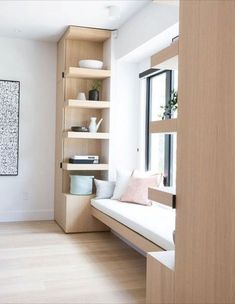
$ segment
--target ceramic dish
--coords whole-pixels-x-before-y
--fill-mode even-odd
[[[83,68],[96,69],[102,69],[103,65],[103,62],[98,60],[80,60],[79,63],[79,67]]]
[[[72,126],[71,129],[71,131],[76,132],[89,132],[89,129],[87,127],[83,126]]]

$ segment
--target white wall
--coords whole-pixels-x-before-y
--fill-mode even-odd
[[[20,105],[20,131],[19,154],[19,175],[15,177],[0,177],[0,221],[39,220],[53,219],[54,215],[53,206],[54,194],[54,165],[55,143],[55,127],[56,73],[56,44],[52,43],[39,42],[26,40],[0,38],[0,79],[16,80],[20,81],[21,88]]]
[[[149,41],[178,22],[179,18],[179,7],[174,5],[165,5],[151,2],[145,7],[141,10],[132,18],[125,23],[118,31],[118,37],[116,41],[116,54],[117,58],[121,58],[125,56]]]
[[[140,11],[118,30],[118,34],[114,42],[114,56],[116,61],[115,76],[114,80],[115,86],[115,91],[112,98],[111,134],[112,134],[110,154],[111,158],[110,162],[112,170],[116,168],[124,168],[129,169],[138,168],[144,170],[145,166],[145,101],[146,97],[144,87],[144,82],[139,79],[139,73],[140,73],[150,68],[150,55],[170,44],[172,38],[178,34],[178,27],[179,7],[170,5],[162,5],[150,3]]]
[[[150,58],[147,58],[138,64],[121,60],[117,60],[115,66],[115,76],[114,83],[115,91],[112,95],[111,120],[110,164],[110,178],[115,180],[115,173],[116,169],[122,169],[129,170],[138,169],[145,170],[145,104],[146,100],[145,81],[138,78],[140,73],[150,68]]]
[[[115,179],[115,175],[116,169],[132,170],[136,168],[137,161],[138,135],[138,108],[139,84],[138,73],[136,64],[119,61],[116,62],[114,84],[115,82],[115,90],[112,95],[112,101],[110,127],[111,134],[110,145],[110,166],[111,170],[110,175],[110,179]]]

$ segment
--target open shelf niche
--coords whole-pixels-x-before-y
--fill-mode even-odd
[[[110,102],[111,62],[111,31],[89,28],[70,26],[59,42],[58,47],[57,72],[57,140],[56,144],[55,203],[55,219],[64,230],[66,232],[102,231],[107,230],[106,226],[102,225],[92,217],[88,211],[90,207],[90,200],[92,196],[83,196],[69,195],[70,189],[70,175],[86,175],[93,176],[97,178],[107,178],[109,167],[109,136]],[[98,155],[100,158],[100,164],[88,165],[69,164],[69,158],[75,155]],[[91,117],[97,117],[97,122],[103,117],[103,121],[97,133],[81,132],[71,132],[71,126],[89,126]],[[77,97],[79,92],[84,92],[87,100],[94,80],[98,80],[101,82],[100,97],[100,101],[78,100]],[[103,70],[79,68],[79,61],[84,59],[100,60],[104,62]],[[86,222],[90,224],[84,231],[84,225],[75,223],[75,219],[79,222]],[[86,219],[81,218],[82,214],[79,210],[79,206],[87,209],[83,213]],[[74,211],[77,215],[74,220],[74,226],[71,222],[70,216],[72,213],[74,219]]]

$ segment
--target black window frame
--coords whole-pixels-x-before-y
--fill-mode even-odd
[[[146,147],[145,152],[146,150],[145,157],[145,166],[147,171],[151,169],[150,165],[151,153],[151,135],[149,131],[149,126],[151,114],[151,107],[152,103],[151,96],[151,82],[153,78],[164,73],[166,74],[166,98],[165,105],[169,101],[174,88],[173,89],[174,78],[173,80],[174,75],[172,70],[161,70],[153,74],[152,74],[146,78],[146,137],[146,141],[145,145]],[[165,134],[165,147],[164,152],[165,150],[164,161],[164,178],[163,182],[164,186],[171,186],[173,181],[173,135],[169,134]],[[167,119],[172,118],[170,114]]]

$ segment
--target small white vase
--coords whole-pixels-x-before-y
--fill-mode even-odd
[[[89,132],[94,133],[96,133],[98,130],[102,121],[104,120],[102,119],[100,119],[99,123],[98,121],[98,125],[96,121],[98,119],[95,117],[91,117],[90,119]]]
[[[85,101],[86,100],[86,96],[84,92],[79,92],[77,96],[77,99],[80,100],[84,100]]]
[[[97,118],[95,117],[91,117],[90,119],[89,132],[94,133],[98,132],[97,131],[97,123],[96,122]]]

